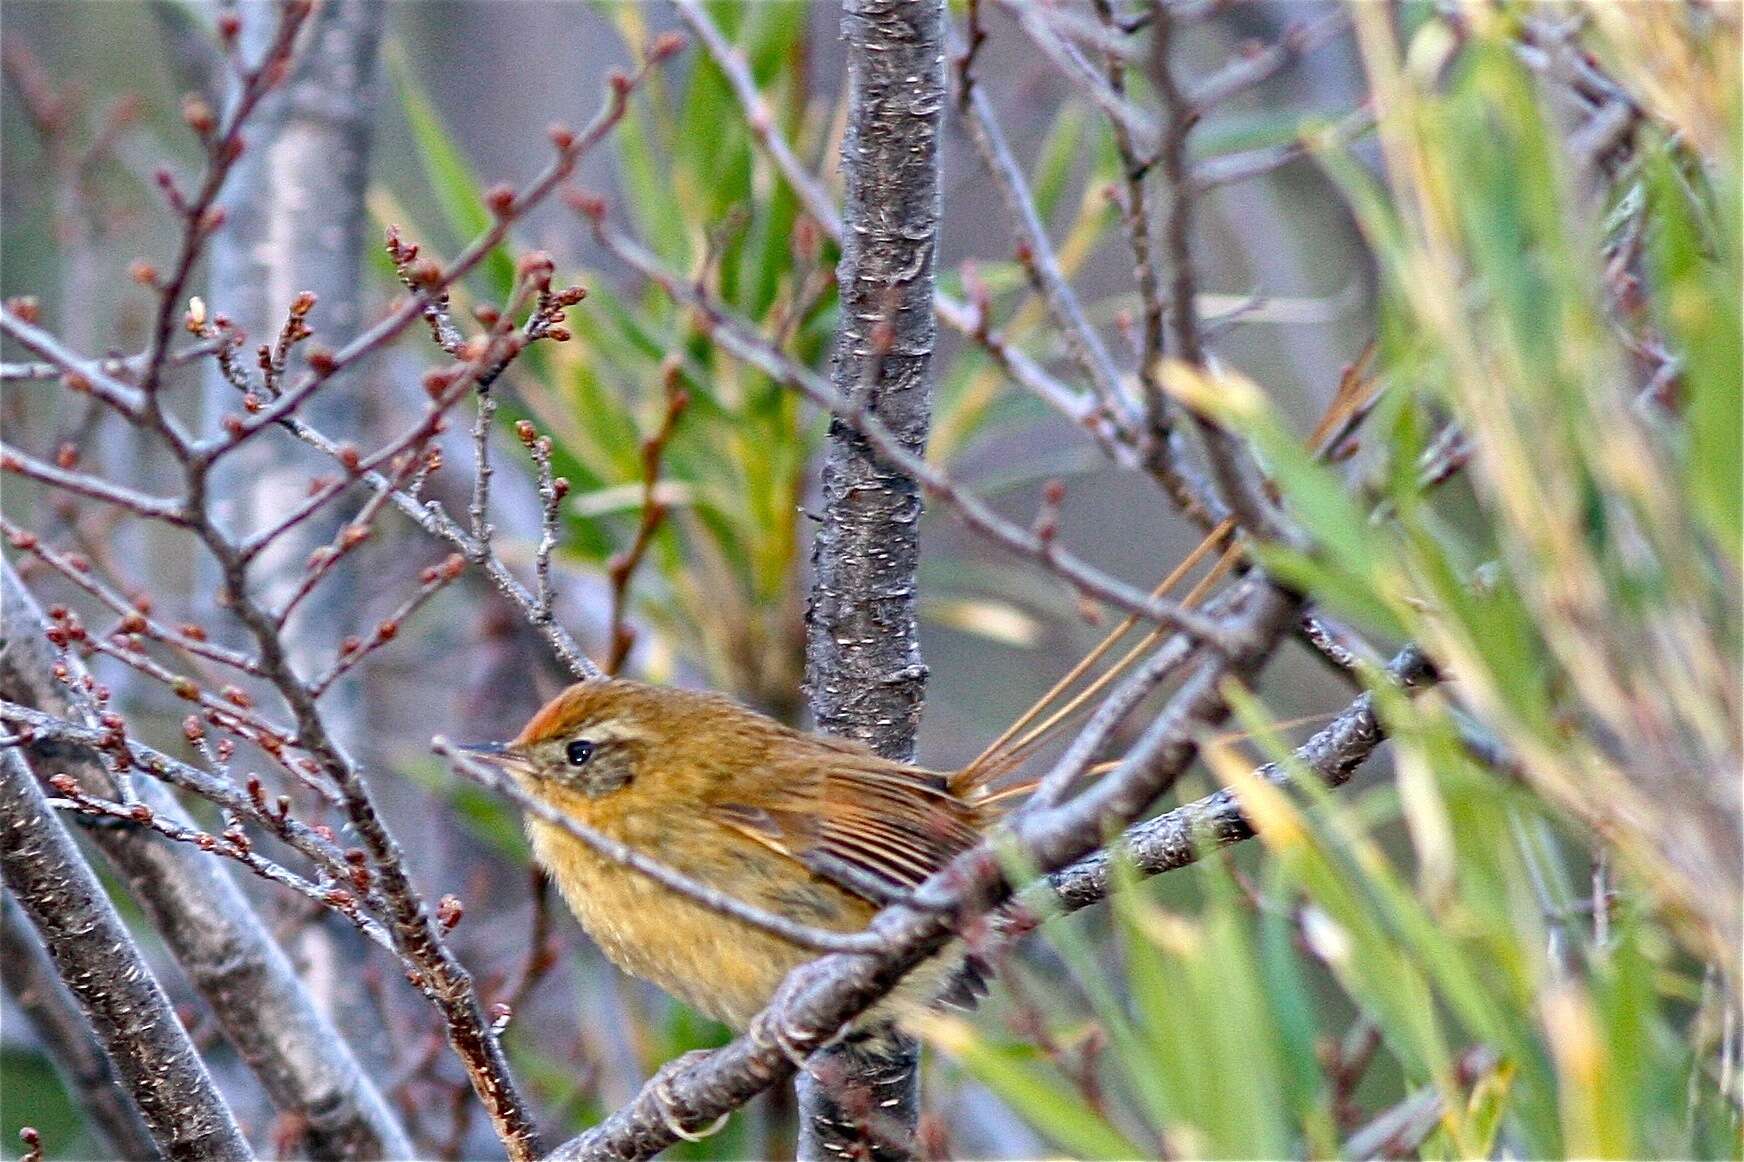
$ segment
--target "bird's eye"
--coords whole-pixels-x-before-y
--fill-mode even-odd
[[[577,739],[568,743],[565,752],[568,763],[572,766],[579,767],[586,765],[594,754],[596,747],[594,742],[584,739]]]

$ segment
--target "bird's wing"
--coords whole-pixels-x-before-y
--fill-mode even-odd
[[[980,835],[976,811],[950,792],[943,777],[853,748],[828,748],[797,762],[790,771],[771,771],[755,797],[756,804],[727,801],[713,805],[716,821],[800,863],[877,906],[912,888],[976,842]]]

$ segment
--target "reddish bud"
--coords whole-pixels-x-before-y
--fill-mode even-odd
[[[290,306],[289,313],[294,318],[300,319],[308,315],[318,301],[317,295],[313,292],[305,290],[297,295]]]
[[[597,223],[603,220],[606,214],[606,200],[600,195],[586,190],[565,190],[564,199],[571,209]]]
[[[553,494],[556,499],[561,500],[566,497],[571,488],[570,481],[565,477],[560,476],[555,478],[552,483]]]
[[[1048,480],[1043,486],[1043,496],[1046,503],[1051,506],[1058,506],[1063,502],[1066,492],[1065,482],[1056,478]]]
[[[575,136],[573,129],[567,125],[559,122],[554,122],[547,128],[547,135],[553,146],[560,151],[567,151],[574,144]]]
[[[196,715],[188,715],[183,719],[182,728],[185,738],[191,743],[200,743],[206,736],[206,727]]]
[[[182,98],[181,111],[183,120],[195,133],[204,138],[210,135],[216,126],[216,117],[209,103],[197,93],[188,93]]]
[[[77,793],[78,789],[78,784],[74,777],[62,771],[51,776],[48,781],[53,788],[63,794],[70,795]]]
[[[361,464],[361,456],[355,445],[348,442],[341,445],[336,453],[336,457],[347,470],[352,473],[358,472]]]
[[[305,357],[308,367],[317,374],[324,377],[332,374],[339,367],[335,354],[330,349],[320,346],[311,346],[306,350]]]
[[[220,692],[223,699],[233,705],[243,709],[251,709],[254,705],[254,700],[246,691],[234,685],[226,685]]]
[[[437,910],[437,919],[444,932],[451,931],[457,926],[464,914],[464,908],[462,903],[455,895],[447,894],[440,899]]]
[[[561,343],[570,341],[572,334],[566,327],[554,325],[547,328],[544,333],[545,337],[552,341]]]
[[[128,634],[137,634],[145,632],[147,625],[146,619],[136,611],[124,615],[120,621],[118,627],[121,632]]]
[[[540,289],[544,290],[548,289],[554,270],[554,262],[549,253],[542,250],[534,250],[522,256],[517,265],[517,273],[521,278],[530,282]]]
[[[515,425],[516,434],[525,447],[532,448],[537,437],[537,431],[533,424],[526,420],[518,420]]]
[[[217,18],[216,29],[220,40],[224,47],[228,50],[233,48],[241,29],[241,18],[235,11],[225,11]]]
[[[130,815],[134,821],[144,824],[148,824],[154,819],[153,809],[145,803],[136,803],[131,806]]]
[[[193,680],[184,676],[176,676],[170,683],[171,689],[177,697],[190,701],[196,701],[199,697],[199,688]]]
[[[91,381],[82,373],[75,371],[69,371],[61,378],[62,385],[69,390],[81,394],[89,393],[92,386]]]
[[[148,287],[155,288],[158,280],[158,272],[154,266],[143,260],[135,260],[129,267],[129,277],[138,284]]]
[[[688,43],[683,35],[674,31],[668,31],[657,37],[651,44],[648,56],[650,63],[657,63],[665,61],[684,49]]]
[[[353,523],[347,525],[342,532],[340,539],[342,547],[348,550],[355,547],[371,536],[371,530],[368,525]]]
[[[497,183],[488,188],[484,195],[485,203],[492,213],[499,217],[506,217],[513,213],[515,206],[515,190],[507,183]]]
[[[407,268],[406,275],[408,279],[414,286],[429,289],[434,289],[442,284],[444,275],[441,265],[433,260],[426,258],[415,261]]]
[[[451,372],[445,369],[435,369],[426,373],[422,378],[422,385],[427,395],[432,399],[440,399],[454,380]]]
[[[384,642],[393,640],[397,636],[398,628],[398,622],[392,619],[386,619],[379,623],[376,629],[376,635],[379,640]]]
[[[340,644],[339,649],[341,655],[348,656],[356,653],[362,646],[360,639],[353,635],[349,635],[344,638]]]
[[[221,426],[229,437],[234,439],[242,436],[247,431],[247,426],[242,418],[234,413],[226,413],[221,421]]]
[[[448,556],[442,563],[440,567],[442,578],[448,581],[452,581],[461,575],[465,567],[465,560],[463,556],[457,553]]]
[[[473,311],[473,316],[482,326],[494,328],[501,318],[501,312],[495,307],[489,304],[478,304]]]
[[[179,628],[181,634],[190,640],[202,642],[207,641],[207,635],[203,628],[197,624],[191,623],[183,623]]]

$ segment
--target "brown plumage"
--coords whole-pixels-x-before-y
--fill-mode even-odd
[[[976,841],[998,808],[980,803],[979,778],[956,779],[879,757],[856,743],[799,732],[715,694],[616,680],[595,680],[573,685],[540,710],[512,742],[480,751],[512,772],[530,792],[572,817],[679,871],[750,903],[808,925],[839,931],[859,930],[888,898],[918,884]],[[741,1030],[791,970],[817,954],[709,909],[589,849],[558,827],[529,818],[533,850],[586,930],[615,963]],[[915,970],[881,1017],[949,992],[960,1001],[979,976],[953,952]]]

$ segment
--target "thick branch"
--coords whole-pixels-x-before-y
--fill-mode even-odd
[[[79,1007],[60,980],[54,964],[25,915],[9,893],[0,893],[0,957],[4,958],[6,988],[13,995],[46,1049],[68,1094],[87,1115],[115,1157],[154,1162],[162,1156],[135,1107],[118,1083],[105,1052]]]
[[[252,1152],[136,944],[62,824],[54,816],[18,746],[0,747],[0,872],[52,956],[61,977],[81,1005],[125,1090],[132,1098],[161,1153],[174,1160],[252,1159]]]
[[[930,423],[935,322],[932,310],[940,201],[938,139],[944,95],[944,3],[939,0],[897,5],[851,0],[844,7],[843,35],[848,47],[850,105],[842,148],[845,194],[843,247],[838,272],[842,311],[832,375],[835,392],[877,416],[904,448],[920,453]],[[921,496],[915,479],[883,461],[861,433],[839,415],[832,422],[822,476],[822,518],[813,546],[814,578],[807,620],[807,686],[819,729],[863,741],[888,758],[912,760],[926,677],[918,642],[916,577]],[[904,1042],[882,1061],[842,1046],[824,1051],[832,1060],[801,1076],[799,1158],[907,1158],[918,1114],[917,1047]]]

